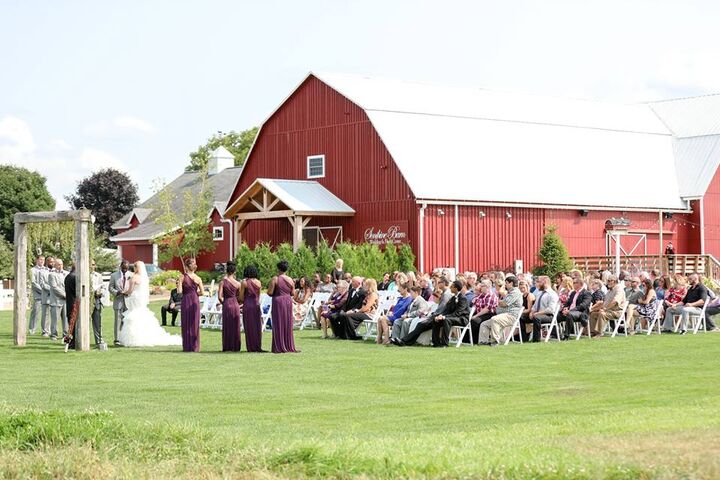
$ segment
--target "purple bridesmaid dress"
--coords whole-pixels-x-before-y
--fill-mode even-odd
[[[261,312],[259,302],[259,288],[252,280],[246,280],[246,287],[244,295],[243,308],[243,320],[246,342],[246,348],[248,352],[262,352],[262,323]]]
[[[200,311],[199,299],[197,291],[197,284],[187,274],[183,275],[182,284],[183,295],[181,305],[181,327],[183,351],[188,352],[198,352],[200,348],[199,339]]]
[[[241,348],[240,325],[240,307],[236,297],[238,288],[226,280],[222,282],[223,299],[222,310],[222,351],[238,352]]]
[[[293,315],[291,294],[294,288],[285,277],[279,276],[272,297],[272,353],[282,353],[297,352],[294,345],[293,326]]]

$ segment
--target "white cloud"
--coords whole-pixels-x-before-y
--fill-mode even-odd
[[[95,123],[91,123],[85,126],[83,130],[85,134],[96,136],[104,136],[127,133],[137,132],[149,134],[156,132],[155,127],[148,121],[139,117],[126,115],[117,117],[110,121],[100,121]]]
[[[63,197],[74,191],[79,181],[93,172],[106,168],[113,168],[123,171],[128,171],[126,164],[111,154],[97,148],[85,147],[77,151],[62,139],[55,139],[39,147],[35,145],[30,127],[24,120],[11,116],[6,116],[0,119],[0,164],[11,164],[26,168],[40,173],[46,177],[48,190],[56,200],[58,209],[64,209],[69,208]]]

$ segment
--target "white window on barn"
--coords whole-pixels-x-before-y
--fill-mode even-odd
[[[215,226],[217,227],[213,227],[213,240],[216,241],[220,241],[224,240],[224,229],[221,225],[220,227]]]
[[[307,157],[307,178],[325,178],[325,155],[313,155]]]

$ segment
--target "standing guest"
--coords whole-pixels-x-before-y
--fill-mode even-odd
[[[45,327],[42,334],[43,337],[49,337],[50,333],[48,326],[49,318],[51,314],[52,308],[50,304],[50,295],[49,274],[54,268],[54,257],[48,256],[45,260],[45,268],[41,271],[40,282],[42,290],[41,329],[43,324]]]
[[[68,317],[69,313],[66,309],[66,298],[64,280],[69,272],[63,270],[63,261],[60,259],[56,259],[54,264],[55,266],[54,270],[49,273],[48,277],[48,281],[50,289],[51,321],[50,333],[51,339],[56,340],[58,337],[58,322],[62,322],[62,332],[65,337],[68,333]]]
[[[309,306],[309,303],[313,293],[312,287],[308,278],[303,276],[295,284],[295,288],[292,295],[294,324],[299,325],[303,320],[307,314]]]
[[[171,325],[174,327],[176,324],[176,320],[177,316],[180,311],[180,305],[182,301],[182,295],[178,292],[177,288],[173,288],[170,293],[170,297],[167,304],[161,307],[161,312],[162,326],[167,326],[167,314],[170,313],[171,315]]]
[[[589,311],[592,301],[592,295],[585,287],[581,277],[574,277],[573,284],[574,289],[570,294],[562,309],[558,314],[558,324],[565,322],[565,333],[563,337],[564,341],[569,338],[569,333],[574,327],[576,322],[580,322],[583,328],[588,326]]]
[[[327,301],[322,304],[319,310],[318,317],[320,320],[320,326],[322,330],[322,338],[325,339],[329,338],[327,331],[328,327],[331,323],[331,317],[341,312],[347,301],[349,284],[344,279],[337,282],[337,288]]]
[[[687,322],[690,315],[699,315],[704,304],[708,298],[708,292],[706,287],[700,282],[698,274],[689,275],[690,287],[683,299],[679,302],[674,304],[670,304],[665,313],[665,319],[663,325],[664,333],[671,333],[674,325],[674,316],[678,314],[681,318],[679,329],[681,335],[686,334]]]
[[[102,317],[103,299],[105,292],[105,288],[102,276],[100,273],[96,272],[96,265],[95,261],[91,261],[91,287],[93,294],[92,327],[93,329],[95,343],[98,348],[106,349],[102,336]]]
[[[324,277],[324,281],[316,288],[315,292],[326,293],[331,293],[335,290],[336,286],[332,279],[332,275],[328,273]]]
[[[182,294],[181,311],[181,327],[183,352],[199,352],[200,348],[199,330],[200,320],[200,312],[199,297],[203,291],[203,283],[199,276],[195,273],[197,269],[197,264],[195,258],[188,258],[185,263],[185,271],[181,278],[176,282],[176,286],[178,293]]]
[[[235,276],[237,268],[235,261],[228,261],[225,270],[226,274],[222,280],[218,288],[218,299],[222,307],[222,351],[227,352],[239,352],[241,349],[241,336],[240,332],[241,320],[241,313],[238,301],[238,296],[240,285]]]
[[[672,242],[668,242],[668,243],[665,250],[665,255],[671,256],[676,254],[676,252]]]
[[[652,279],[648,278],[644,281],[645,294],[642,297],[638,299],[634,310],[632,316],[629,316],[629,326],[630,334],[634,334],[635,328],[635,317],[639,316],[644,323],[649,324],[649,323],[655,315],[658,308],[657,296],[654,287],[654,283]]]
[[[411,303],[406,312],[394,321],[392,325],[392,329],[390,341],[401,339],[409,333],[409,330],[412,320],[426,313],[429,308],[427,301],[421,296],[422,290],[419,286],[413,286],[410,290]]]
[[[488,280],[483,280],[476,284],[476,294],[472,302],[476,312],[471,320],[471,333],[474,344],[479,341],[479,333],[480,325],[494,316],[499,302],[499,299],[491,287],[491,282]]]
[[[270,282],[268,288],[268,293],[272,298],[271,316],[272,320],[272,353],[290,353],[297,352],[294,345],[292,301],[291,294],[294,287],[294,281],[286,273],[289,267],[288,261],[282,260],[277,265],[278,275],[274,276]]]
[[[244,280],[241,283],[239,291],[239,299],[243,302],[242,313],[242,319],[246,341],[246,350],[250,352],[266,353],[262,349],[262,323],[263,323],[259,301],[261,287],[261,283],[258,279],[259,274],[258,270],[254,265],[246,266],[243,273]]]
[[[532,342],[541,342],[541,325],[550,323],[552,319],[559,302],[558,294],[552,289],[550,277],[546,276],[539,276],[535,282],[538,288],[536,298],[531,310],[528,314],[521,317],[521,332],[524,341],[528,341],[528,335],[526,329],[522,327],[528,324],[532,324],[533,328]],[[565,284],[565,278],[569,279],[571,278],[563,275],[563,289]]]
[[[41,316],[42,310],[42,297],[43,293],[42,282],[43,271],[45,270],[45,257],[39,254],[36,258],[36,263],[31,270],[31,288],[33,300],[32,301],[32,308],[29,321],[29,333],[35,335],[37,320],[40,319],[41,327],[41,331],[43,334],[47,333],[47,328],[46,319]]]
[[[338,258],[335,263],[335,265],[333,271],[331,272],[333,280],[336,284],[339,280],[344,278],[345,273],[343,269],[344,262],[342,258]]]
[[[505,328],[512,327],[522,311],[522,295],[518,288],[519,283],[516,277],[511,275],[505,278],[504,283],[504,288],[507,292],[500,301],[496,310],[496,315],[489,320],[481,324],[479,332],[479,344],[491,346],[502,342],[502,333]]]
[[[118,338],[122,323],[124,313],[127,309],[125,301],[126,297],[125,292],[129,283],[128,278],[129,262],[126,260],[122,260],[119,265],[119,269],[111,275],[108,288],[110,293],[114,298],[113,302],[114,318],[114,345],[120,345]]]
[[[378,291],[383,291],[388,290],[388,288],[390,284],[390,273],[386,272],[383,274],[383,278],[382,281],[378,283]]]
[[[337,321],[337,328],[340,338],[351,340],[356,340],[360,339],[356,333],[356,329],[364,320],[368,320],[372,318],[378,306],[379,297],[377,291],[377,283],[375,279],[369,278],[364,281],[363,286],[365,293],[365,297],[362,306],[359,308],[348,310],[339,314]]]
[[[467,324],[470,311],[466,297],[463,291],[464,283],[460,280],[455,279],[450,287],[452,296],[442,314],[435,316],[433,324],[432,337],[433,347],[438,348],[447,347],[449,340],[449,334],[453,326],[464,326]]]
[[[603,302],[599,308],[595,309],[591,309],[590,318],[590,322],[591,336],[595,338],[602,336],[606,323],[610,320],[615,320],[619,319],[621,315],[626,302],[624,290],[615,275],[610,275],[607,280],[608,286],[608,291],[604,298]]]
[[[63,279],[63,287],[65,299],[65,305],[64,307],[68,318],[72,318],[73,311],[76,310],[77,286],[75,268],[72,264],[70,270]],[[73,332],[66,331],[64,334],[64,339],[68,345],[68,349],[75,349],[75,333],[77,330],[77,324],[75,324]],[[76,319],[79,312],[75,311]]]
[[[390,327],[405,314],[413,300],[409,293],[410,287],[409,283],[398,286],[399,297],[393,308],[392,312],[385,316],[380,317],[378,320],[377,334],[376,343],[386,345],[390,343]]]

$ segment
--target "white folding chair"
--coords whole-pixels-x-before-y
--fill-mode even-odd
[[[311,328],[315,326],[315,322],[320,320],[317,317],[317,311],[320,306],[330,298],[330,293],[324,292],[314,292],[309,303],[307,311],[300,325],[300,330],[307,328]]]
[[[218,312],[217,307],[218,303],[218,299],[217,295],[212,295],[205,298],[203,305],[200,312],[200,328],[208,328],[213,318]]]
[[[260,307],[262,322],[262,331],[266,330],[268,321],[271,317],[272,303],[272,297],[264,293],[262,293],[260,297]]]
[[[622,325],[624,334],[627,338],[628,334],[628,325],[626,316],[629,305],[629,302],[626,301],[621,313],[618,319],[614,320],[615,326],[610,337],[613,338],[618,334],[620,326]]]
[[[562,333],[561,328],[557,320],[558,315],[560,310],[560,305],[559,301],[554,310],[551,322],[548,324],[541,324],[541,339],[543,328],[547,331],[544,340],[545,344],[549,341],[553,328],[556,328],[558,337],[557,336],[557,340],[560,341]]]
[[[471,319],[473,318],[475,311],[475,306],[472,306],[469,313],[468,319],[466,325],[462,326],[452,326],[450,331],[449,338],[449,343],[455,343],[456,348],[459,348],[463,342],[463,339],[466,333],[468,333],[470,338],[470,346],[474,345],[472,334],[471,323]],[[456,337],[454,341],[452,337]]]
[[[661,308],[663,301],[658,299],[655,300],[656,305],[656,309],[653,317],[649,319],[644,317],[640,317],[640,322],[638,322],[640,326],[638,331],[641,333],[645,333],[645,331],[647,335],[650,335],[654,329],[657,329],[657,333],[661,335],[662,312],[662,308]],[[642,319],[644,319],[648,322],[648,326],[646,330],[642,328]]]
[[[523,343],[520,319],[523,312],[521,308],[513,324],[509,329],[509,333],[507,327],[503,329],[503,333],[505,336],[503,343],[504,345],[508,345],[511,341],[515,342],[514,336],[516,329],[518,334],[520,343]]]
[[[364,328],[363,340],[369,339],[377,335],[377,328],[378,320],[383,316],[387,316],[391,309],[397,302],[397,295],[392,295],[390,296],[385,296],[383,301],[378,300],[378,305],[372,318],[363,321],[358,327],[357,331],[360,333],[360,329]]]
[[[706,321],[706,312],[707,306],[710,302],[709,298],[704,301],[702,311],[698,314],[690,314],[689,319],[693,333],[693,334],[697,334],[701,325],[704,332],[707,332]]]

